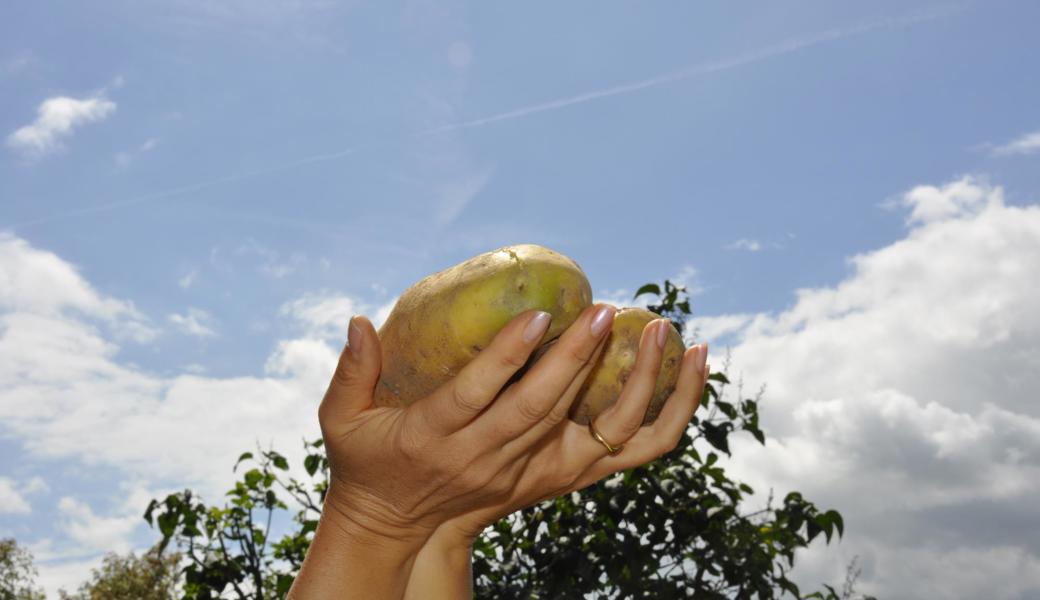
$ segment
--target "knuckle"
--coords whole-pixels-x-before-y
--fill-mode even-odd
[[[558,402],[549,412],[544,418],[543,420],[549,426],[554,427],[563,422],[568,416],[569,412],[570,402]]]
[[[526,365],[527,359],[526,355],[514,351],[503,353],[498,357],[499,366],[505,369],[514,371],[518,370]]]
[[[622,436],[627,439],[635,435],[642,425],[642,415],[632,415],[623,419],[619,425],[618,429]]]
[[[479,412],[482,407],[481,403],[477,400],[473,392],[470,391],[471,388],[464,383],[456,381],[451,387],[451,394],[452,400],[456,407],[464,411],[471,413]]]
[[[526,422],[536,422],[541,420],[545,417],[545,413],[539,408],[537,400],[533,398],[520,398],[516,405],[517,411],[522,419]]]
[[[400,428],[399,439],[399,447],[402,453],[409,459],[416,460],[428,455],[428,438],[415,428],[406,423]]]
[[[569,348],[566,354],[567,358],[576,365],[583,365],[588,362],[595,349],[595,346],[580,345]]]

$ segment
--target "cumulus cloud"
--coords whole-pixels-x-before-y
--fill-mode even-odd
[[[1040,406],[1035,401],[1040,375],[1040,280],[1034,274],[1040,261],[1040,206],[1007,207],[1001,189],[977,178],[964,177],[939,186],[915,186],[894,203],[907,211],[908,235],[891,245],[851,257],[849,277],[832,287],[798,290],[793,305],[777,313],[722,315],[690,322],[708,335],[733,335],[732,366],[750,390],[766,385],[762,424],[770,437],[764,449],[752,443],[735,444],[733,469],[761,490],[800,490],[822,505],[837,508],[846,515],[847,537],[837,549],[817,546],[803,556],[795,571],[805,585],[840,580],[845,564],[856,554],[862,559],[862,591],[884,597],[917,598],[955,597],[1028,598],[1040,593],[1040,516],[1033,507],[1040,490]]]
[[[31,505],[13,480],[4,477],[0,477],[0,514],[4,513],[15,514],[29,514],[32,510]]]
[[[71,137],[75,130],[83,125],[104,120],[116,111],[116,103],[102,97],[92,97],[83,99],[61,96],[47,99],[41,103],[37,110],[37,117],[33,122],[14,131],[5,139],[8,147],[30,159],[40,158],[63,148],[64,141]]]
[[[73,542],[83,549],[99,552],[114,552],[125,553],[131,549],[130,534],[142,524],[139,509],[130,514],[115,517],[103,517],[96,514],[90,506],[72,497],[62,497],[58,504],[62,528]]]
[[[1025,134],[1008,143],[992,148],[992,154],[998,156],[1020,155],[1031,154],[1040,151],[1040,130]]]
[[[147,343],[159,333],[131,302],[104,297],[90,286],[75,267],[52,253],[32,247],[23,239],[0,232],[0,318],[24,319],[29,317],[41,321],[41,327],[64,315],[73,314],[101,321],[112,327],[118,338]]]

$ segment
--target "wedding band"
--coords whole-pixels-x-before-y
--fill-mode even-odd
[[[622,451],[624,447],[624,444],[614,446],[609,443],[595,427],[591,418],[590,419],[588,425],[589,431],[593,438],[604,446],[610,455],[615,455]]]

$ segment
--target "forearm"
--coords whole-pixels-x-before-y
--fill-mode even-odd
[[[287,597],[291,600],[309,600],[396,599],[402,598],[420,546],[414,542],[378,534],[368,530],[332,511],[326,506],[303,564]]]
[[[439,529],[427,542],[419,552],[414,563],[403,600],[448,600],[469,599],[473,597],[472,563],[471,564],[472,540],[452,535],[446,535],[443,529]]]

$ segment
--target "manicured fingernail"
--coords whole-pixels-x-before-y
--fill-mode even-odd
[[[670,321],[667,319],[660,319],[657,325],[656,339],[656,343],[659,349],[663,349],[667,338],[668,330],[670,326]]]
[[[548,328],[551,321],[551,315],[543,311],[540,311],[530,320],[523,333],[523,339],[525,343],[530,343],[542,337]]]
[[[614,307],[607,305],[603,305],[597,312],[591,322],[590,330],[593,337],[598,337],[604,333],[611,326],[615,311]]]
[[[362,340],[362,333],[357,323],[357,316],[351,318],[348,329],[348,345],[352,354],[355,356],[359,356]]]

